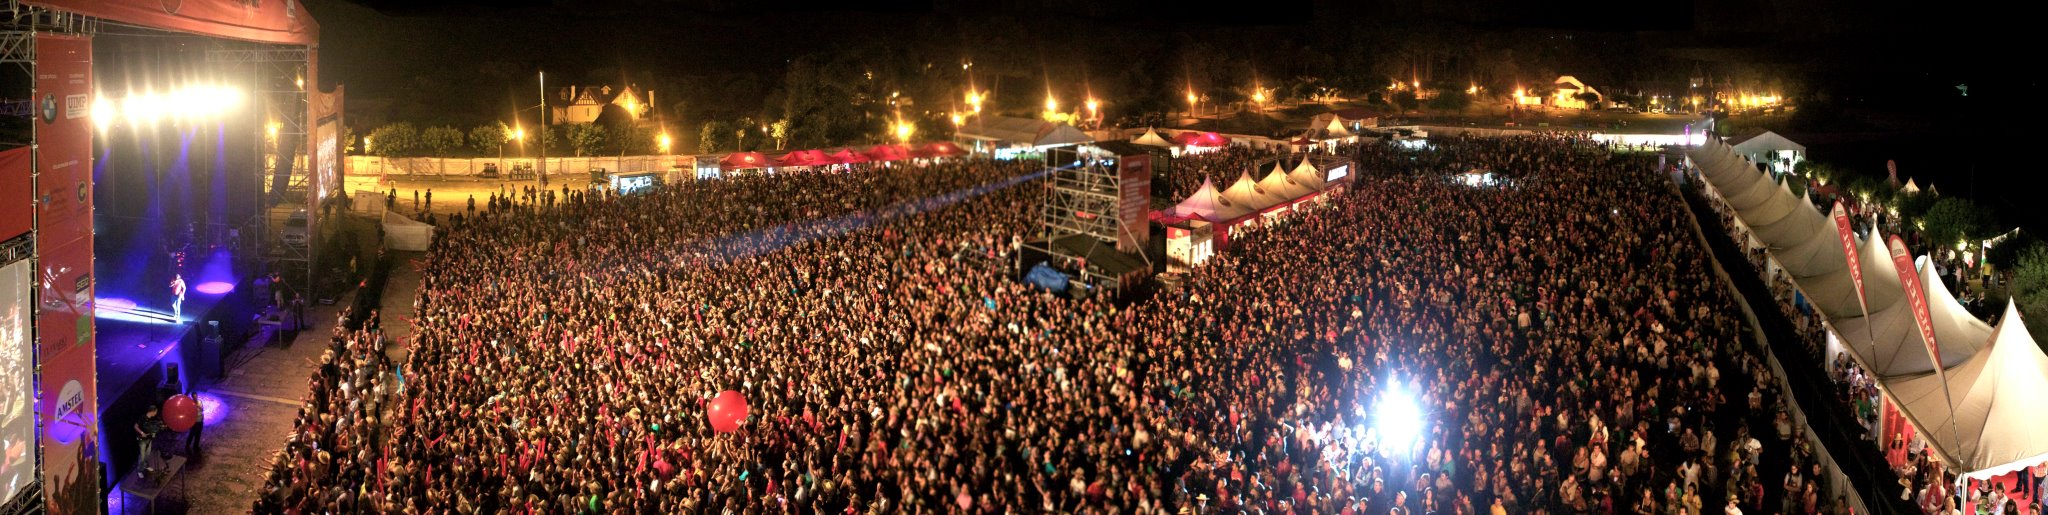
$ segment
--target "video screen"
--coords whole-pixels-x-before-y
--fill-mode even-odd
[[[0,268],[0,499],[11,500],[23,486],[34,480],[36,435],[32,375],[33,342],[30,336],[32,317],[29,301],[32,268],[28,259]]]

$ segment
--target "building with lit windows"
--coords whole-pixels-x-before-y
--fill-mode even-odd
[[[549,123],[556,125],[591,123],[596,121],[607,105],[615,105],[632,115],[632,119],[636,121],[647,119],[653,112],[653,92],[641,90],[632,84],[617,88],[607,85],[591,85],[587,86],[570,86],[558,88],[546,98],[549,111]]]

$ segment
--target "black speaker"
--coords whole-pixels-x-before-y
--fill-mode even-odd
[[[179,378],[180,376],[180,366],[176,363],[164,363],[164,376],[162,384],[169,385],[176,385],[180,384]]]

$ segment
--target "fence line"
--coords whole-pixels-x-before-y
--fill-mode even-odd
[[[460,176],[481,174],[487,165],[496,164],[500,174],[509,173],[516,165],[540,169],[540,159],[529,157],[442,158],[429,157],[390,158],[375,156],[347,156],[347,176]],[[666,172],[679,167],[685,170],[692,168],[695,162],[694,156],[676,155],[653,155],[647,156],[570,157],[550,157],[546,159],[546,168],[550,174],[582,174],[593,168],[602,168],[612,172]]]

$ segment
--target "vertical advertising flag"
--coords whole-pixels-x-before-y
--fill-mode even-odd
[[[1888,249],[1899,274],[1918,330],[1923,339],[1934,369],[1946,386],[1945,373],[1939,348],[1932,322],[1927,295],[1911,255],[1902,239],[1895,235],[1888,238]]]
[[[93,267],[91,156],[93,131],[89,116],[92,52],[89,38],[38,34],[33,96],[37,109],[34,125],[37,144],[35,149],[38,269],[33,279],[39,283],[37,325],[41,383],[39,415],[44,453],[44,497],[50,513],[93,513],[103,504],[97,462],[97,409],[92,315]]]
[[[1853,282],[1858,299],[1860,308],[1864,316],[1868,316],[1868,311],[1860,260],[1854,235],[1853,225],[1842,202],[1836,201],[1831,211],[1831,216],[1835,223],[1840,244],[1847,260],[1849,274]]]

